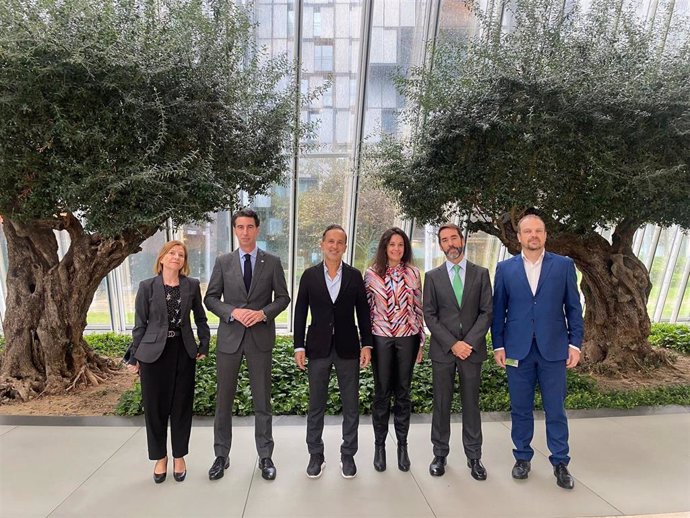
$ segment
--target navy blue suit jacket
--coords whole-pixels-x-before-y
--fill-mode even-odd
[[[574,262],[568,257],[546,252],[544,256],[536,294],[532,294],[524,268],[523,259],[520,254],[497,264],[493,302],[492,342],[494,349],[504,348],[507,358],[522,360],[528,355],[534,337],[541,354],[547,361],[558,361],[567,359],[569,343],[580,348],[583,339],[584,325]]]

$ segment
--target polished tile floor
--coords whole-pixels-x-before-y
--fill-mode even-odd
[[[141,419],[99,418],[0,417],[0,517],[277,517],[420,517],[521,517],[660,516],[671,517],[690,516],[690,408],[678,407],[668,409],[626,412],[571,413],[571,471],[577,481],[574,491],[557,488],[547,457],[543,420],[536,423],[534,444],[536,451],[528,481],[515,481],[509,476],[512,465],[509,416],[502,414],[484,415],[484,463],[488,471],[488,481],[478,482],[470,477],[461,448],[461,424],[454,421],[446,476],[434,479],[427,473],[431,455],[429,416],[415,416],[408,442],[413,467],[409,473],[400,472],[395,465],[395,443],[392,435],[388,441],[389,469],[381,474],[372,469],[372,430],[369,417],[363,417],[360,427],[360,449],[356,459],[359,471],[355,480],[342,479],[339,470],[340,419],[330,417],[325,430],[326,468],[321,479],[308,479],[304,473],[307,462],[304,418],[297,417],[275,418],[274,425],[275,452],[273,458],[279,471],[276,481],[263,481],[257,468],[251,419],[236,419],[230,468],[222,480],[210,482],[206,473],[212,461],[212,420],[196,419],[191,440],[187,479],[179,484],[170,477],[164,484],[154,485],[151,476],[153,465],[147,460],[145,434]]]

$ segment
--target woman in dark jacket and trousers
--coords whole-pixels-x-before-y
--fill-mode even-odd
[[[199,280],[188,277],[189,271],[186,246],[181,241],[169,241],[163,245],[156,260],[154,271],[158,276],[140,282],[135,301],[135,325],[132,332],[133,340],[128,368],[132,372],[138,372],[140,376],[146,425],[149,458],[156,461],[153,477],[156,483],[164,482],[167,474],[167,424],[170,419],[174,479],[180,482],[186,477],[186,465],[184,457],[188,452],[188,445],[191,432],[196,360],[202,360],[209,351],[210,333],[200,291]],[[195,341],[189,315],[191,310],[194,314],[194,319],[200,344]]]

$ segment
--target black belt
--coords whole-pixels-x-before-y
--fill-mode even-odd
[[[178,328],[178,330],[169,330],[167,334],[167,337],[170,338],[181,336],[181,332]]]

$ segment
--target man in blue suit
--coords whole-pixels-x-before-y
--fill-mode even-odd
[[[499,263],[496,271],[493,304],[492,338],[495,360],[499,366],[506,368],[511,405],[513,451],[516,461],[512,471],[513,478],[526,479],[531,468],[530,462],[534,452],[530,445],[534,430],[533,409],[536,383],[539,383],[545,414],[547,443],[558,486],[568,489],[574,488],[574,481],[567,468],[569,462],[568,427],[564,404],[566,393],[566,369],[575,367],[579,361],[584,328],[574,262],[569,258],[545,252],[546,231],[544,221],[538,215],[528,214],[518,222],[518,239],[522,248],[521,254]]]

